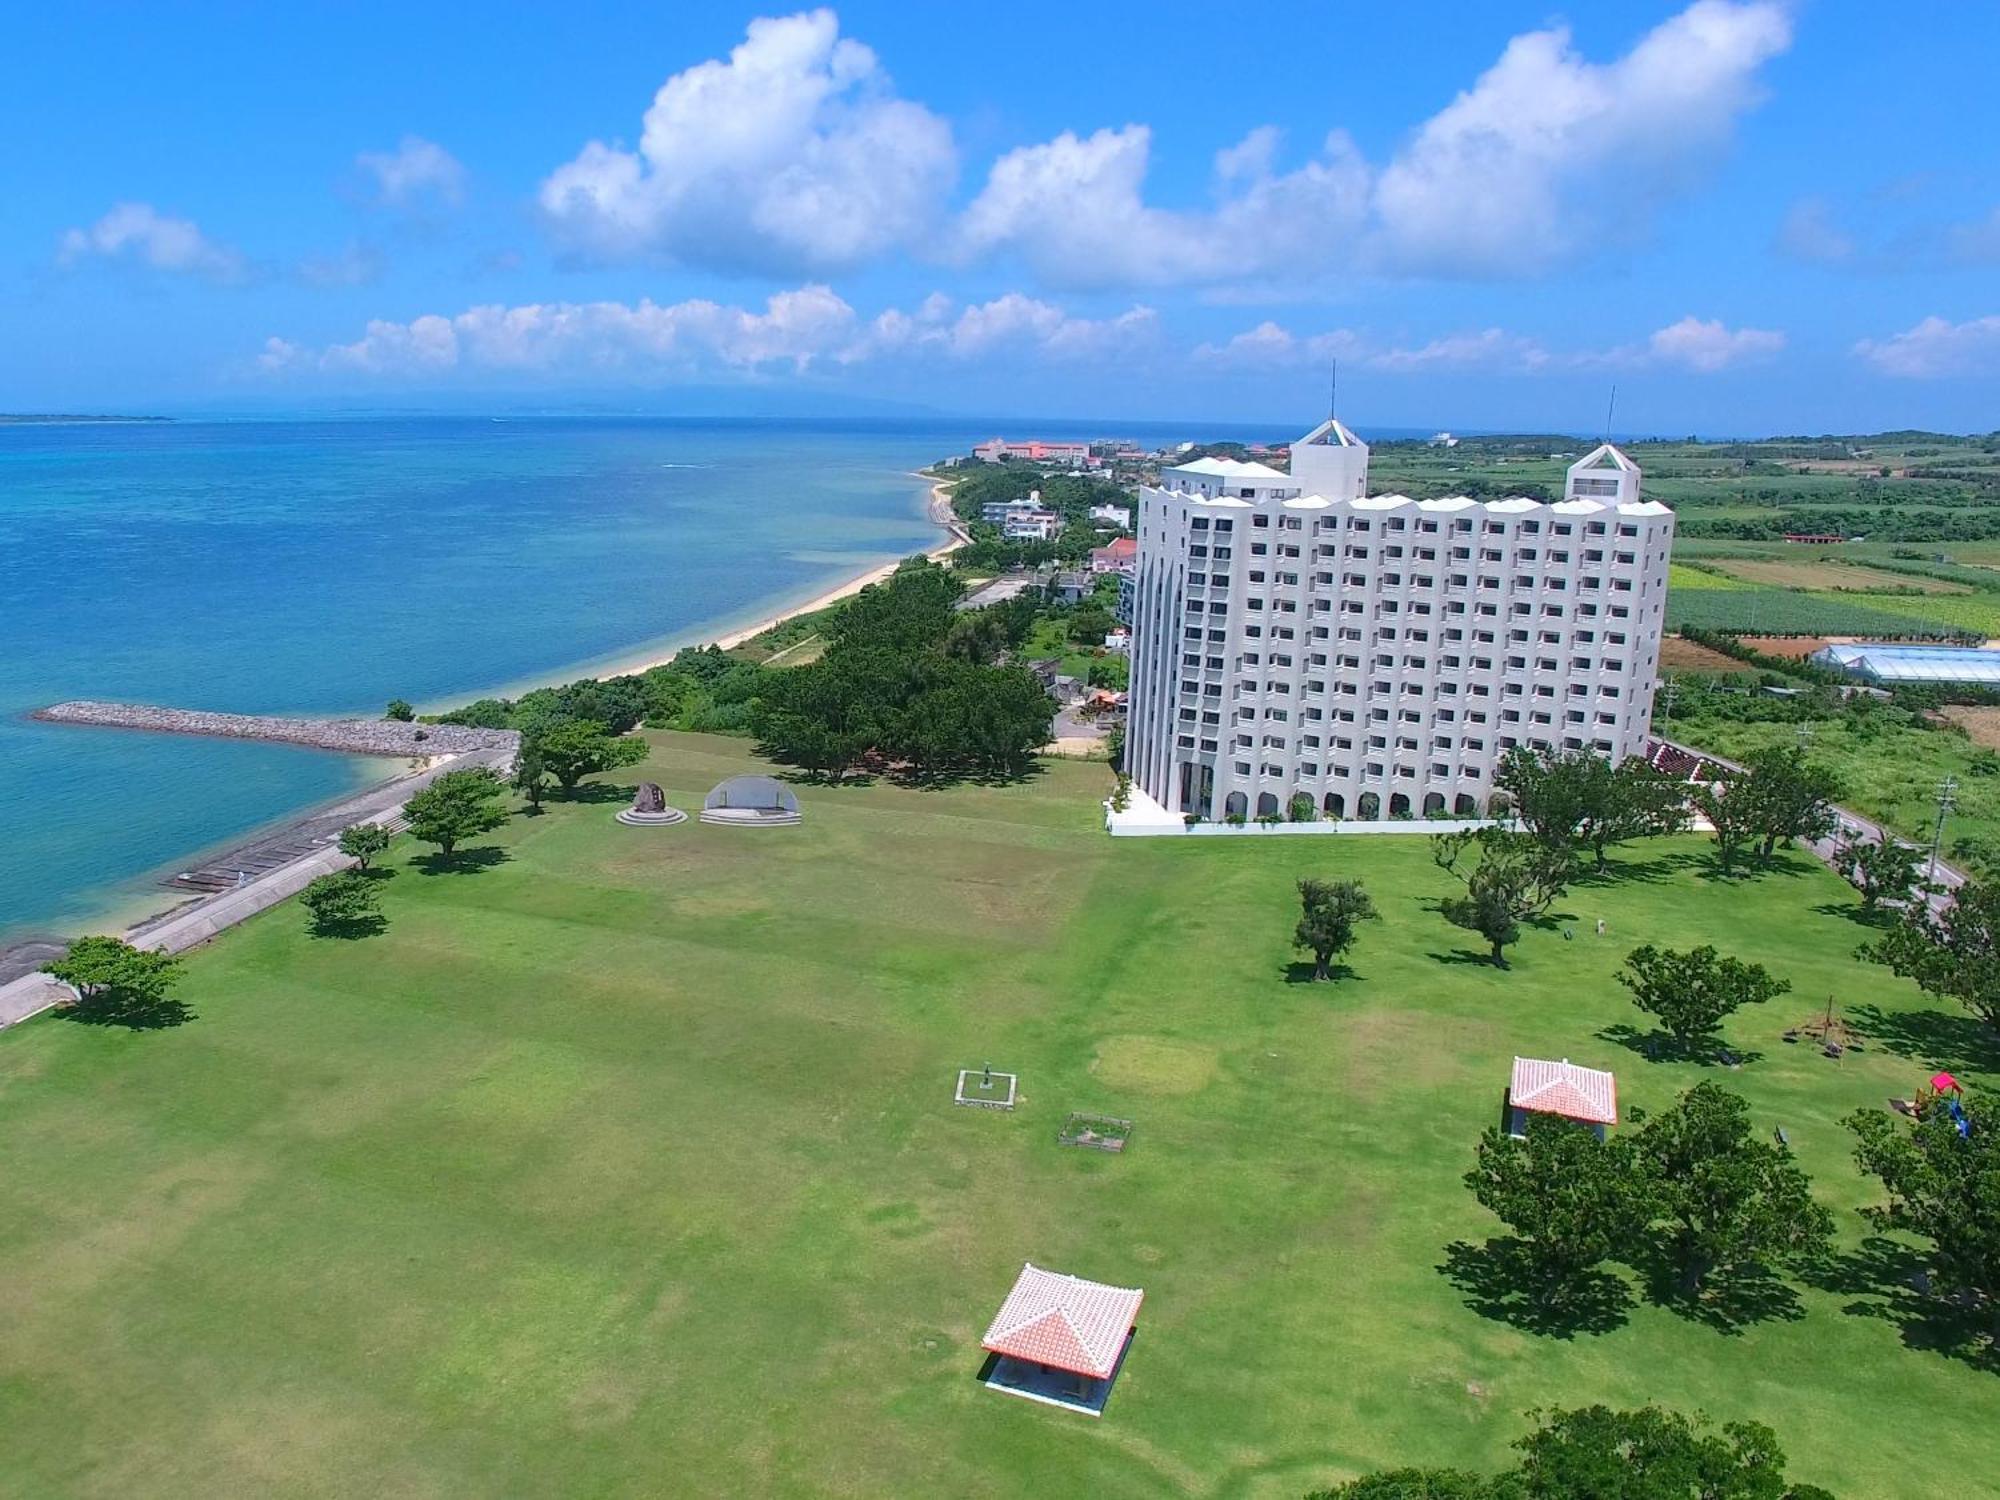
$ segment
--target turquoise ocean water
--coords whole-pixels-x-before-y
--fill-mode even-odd
[[[0,427],[0,894],[0,941],[33,930],[69,931],[172,901],[155,883],[163,867],[383,774],[384,765],[299,749],[38,725],[23,715],[50,700],[87,696],[241,711],[376,712],[393,695],[433,707],[759,618],[879,562],[936,544],[912,469],[987,434],[954,424],[403,418],[384,420],[187,422]]]

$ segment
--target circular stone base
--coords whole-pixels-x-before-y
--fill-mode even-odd
[[[658,813],[644,813],[628,808],[615,813],[615,820],[622,824],[637,827],[666,827],[685,822],[689,815],[683,810],[668,808]]]

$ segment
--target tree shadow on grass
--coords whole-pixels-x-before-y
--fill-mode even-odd
[[[440,851],[414,857],[410,862],[411,867],[427,875],[475,873],[496,867],[509,861],[511,856],[506,849],[498,846],[478,846],[456,850],[448,855]]]
[[[1894,1055],[1922,1062],[1928,1068],[1967,1073],[2000,1073],[2000,1032],[1972,1015],[1938,1011],[1887,1011],[1871,1003],[1846,1006],[1841,1015],[1854,1030]]]
[[[1309,960],[1288,962],[1285,969],[1285,982],[1289,984],[1300,984],[1309,985],[1321,982],[1315,979],[1316,964]],[[1329,976],[1325,983],[1331,986],[1343,982],[1362,978],[1355,970],[1343,962],[1335,962],[1329,966]]]
[[[1442,964],[1451,965],[1471,965],[1493,969],[1497,972],[1503,972],[1493,963],[1489,953],[1465,948],[1457,948],[1446,951],[1428,950],[1426,956]]]
[[[1886,906],[1878,906],[1872,913],[1856,902],[1829,901],[1815,904],[1811,909],[1818,914],[1845,919],[1875,933],[1894,927],[1901,916],[1901,912]]]
[[[1554,1283],[1537,1267],[1526,1242],[1513,1237],[1497,1237],[1477,1246],[1461,1240],[1447,1246],[1445,1262],[1436,1268],[1461,1293],[1467,1306],[1478,1314],[1533,1334],[1563,1339],[1611,1332],[1625,1323],[1632,1300],[1629,1287],[1619,1276],[1599,1270],[1584,1271],[1566,1286]]]
[[[571,792],[565,795],[559,788],[546,796],[544,800],[581,805],[600,805],[612,803],[630,804],[637,795],[637,785],[623,786],[609,783],[582,782]]]
[[[1882,1235],[1869,1235],[1855,1251],[1831,1257],[1808,1276],[1812,1284],[1834,1294],[1852,1298],[1841,1309],[1851,1316],[1874,1318],[1897,1324],[1901,1341],[1906,1347],[1960,1360],[1974,1368],[2000,1375],[2000,1339],[1987,1316],[1962,1302],[1930,1290],[1923,1253],[1914,1246]]]
[[[1760,1050],[1732,1048],[1717,1038],[1704,1039],[1698,1046],[1685,1047],[1669,1033],[1659,1028],[1644,1030],[1623,1022],[1609,1025],[1594,1033],[1598,1038],[1636,1053],[1650,1061],[1673,1061],[1693,1063],[1704,1066],[1737,1066],[1761,1060],[1764,1055]]]
[[[1777,1275],[1759,1266],[1712,1272],[1699,1291],[1684,1287],[1679,1266],[1657,1246],[1649,1246],[1628,1261],[1642,1278],[1648,1300],[1687,1319],[1728,1335],[1739,1335],[1750,1326],[1767,1321],[1795,1321],[1806,1315],[1794,1287]]]
[[[378,935],[387,930],[388,923],[385,917],[378,912],[366,916],[344,920],[316,921],[309,924],[309,936],[316,939],[353,940]]]
[[[1570,881],[1572,888],[1603,888],[1631,882],[1642,883],[1660,883],[1678,878],[1688,869],[1708,863],[1711,856],[1699,851],[1681,851],[1648,858],[1624,860],[1613,858],[1605,870],[1599,872],[1592,863]]]
[[[134,1031],[166,1029],[182,1025],[196,1018],[194,1010],[184,1002],[169,996],[144,996],[108,991],[90,996],[62,1008],[61,1013],[66,1019],[80,1024],[123,1028]]]

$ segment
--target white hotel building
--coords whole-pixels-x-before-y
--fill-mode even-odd
[[[1608,443],[1571,466],[1561,502],[1367,495],[1368,447],[1332,419],[1293,446],[1290,475],[1256,463],[1206,459],[1167,470],[1140,497],[1126,765],[1137,788],[1170,812],[1219,819],[1289,813],[1294,796],[1308,795],[1321,816],[1367,819],[1483,811],[1501,758],[1514,745],[1599,752],[1614,761],[1642,750],[1650,725],[1674,519],[1668,507],[1641,498],[1639,468]]]

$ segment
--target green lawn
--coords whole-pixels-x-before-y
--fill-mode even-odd
[[[1853,1247],[1866,1194],[1837,1118],[1913,1088],[1934,1062],[1992,1084],[1996,1054],[1969,1022],[1848,956],[1861,936],[1845,886],[1804,861],[1748,884],[1706,880],[1693,838],[1635,849],[1618,881],[1573,892],[1574,941],[1533,930],[1508,974],[1480,965],[1426,904],[1445,889],[1421,838],[1109,840],[1097,830],[1103,768],[1056,763],[1033,785],[1001,789],[804,788],[802,829],[623,829],[601,801],[514,820],[492,868],[432,876],[394,860],[386,937],[312,941],[287,905],[195,956],[184,989],[199,1016],[176,1029],[130,1034],[47,1017],[0,1037],[0,1415],[7,1493],[38,1496],[893,1495],[1282,1496],[1389,1461],[1498,1465],[1533,1405],[1655,1400],[1774,1425],[1804,1478],[1856,1500],[1944,1479],[1953,1495],[1987,1494],[2000,1376],[1913,1346],[1867,1291],[1804,1291],[1800,1315],[1726,1334],[1640,1301],[1614,1332],[1555,1339],[1480,1314],[1439,1270],[1451,1242],[1499,1232],[1459,1183],[1518,1051],[1616,1067],[1625,1105],[1661,1106],[1704,1070],[1645,1061],[1595,1033],[1639,1018],[1609,974],[1633,944],[1711,942],[1792,978],[1796,994],[1733,1023],[1731,1040],[1764,1056],[1724,1078],[1789,1135]],[[1101,1422],[1031,1404],[977,1386],[978,1337],[1024,1259],[1148,1291],[1126,1372]],[[1338,986],[1286,982],[1297,876],[1360,874],[1381,908]],[[650,767],[682,807],[748,758],[741,741],[661,735]],[[1884,1041],[1836,1063],[1777,1039],[1831,992],[1866,1014]],[[953,1070],[987,1061],[1022,1075],[1015,1114],[952,1107]],[[1073,1108],[1134,1119],[1123,1156],[1059,1148],[1054,1135]]]

